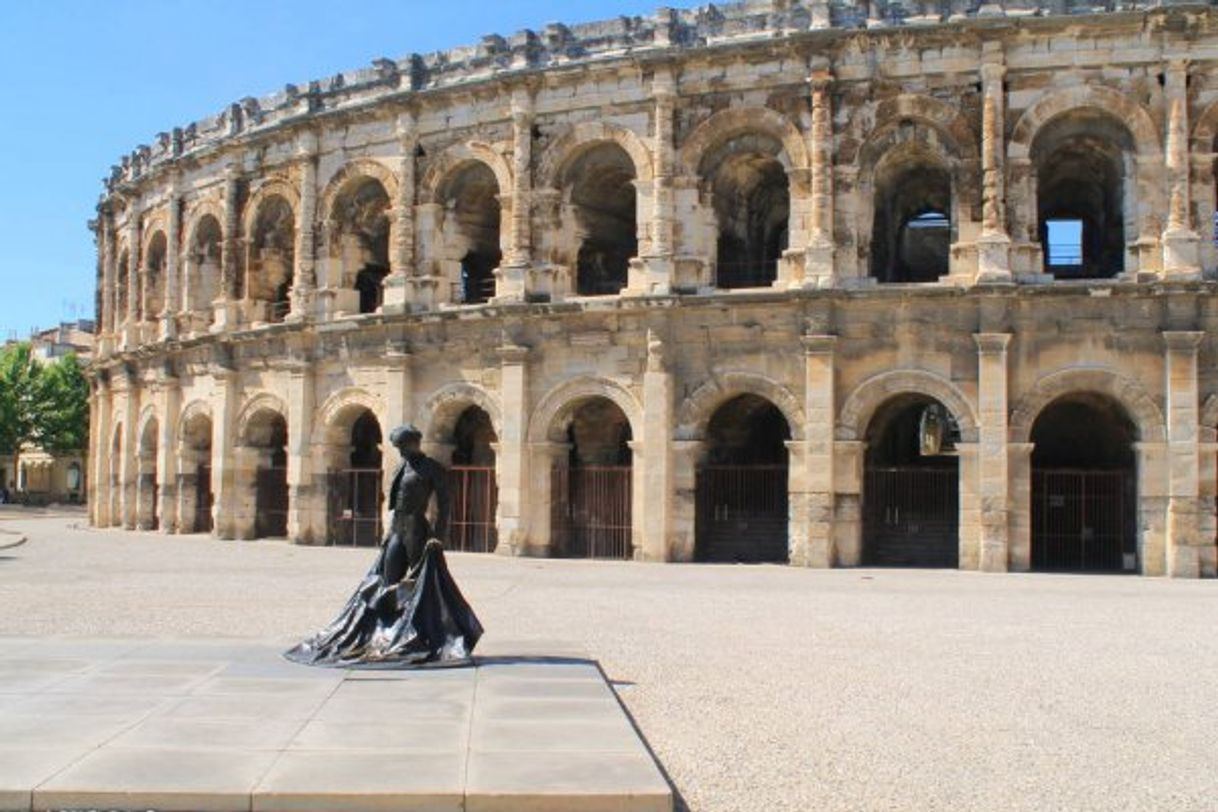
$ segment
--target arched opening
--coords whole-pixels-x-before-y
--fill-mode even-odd
[[[788,499],[789,453],[786,444],[791,438],[790,426],[780,410],[771,402],[757,395],[744,394],[732,398],[719,406],[708,423],[705,442],[705,458],[696,475],[695,553],[697,560],[719,562],[787,562],[789,558],[788,526],[789,522]]]
[[[952,231],[951,215],[952,207],[951,177],[947,170],[927,156],[916,155],[900,160],[883,161],[875,173],[874,214],[870,255],[872,277],[883,283],[919,283],[934,282],[949,272]]]
[[[128,318],[129,298],[128,271],[130,259],[128,250],[124,248],[119,254],[118,262],[114,270],[115,308],[113,323],[116,327],[125,324]]]
[[[1124,271],[1127,224],[1134,213],[1127,199],[1134,167],[1134,145],[1131,133],[1121,122],[1101,110],[1081,109],[1062,114],[1044,126],[1035,136],[1031,151],[1037,179],[1038,232],[1043,252],[1045,273],[1060,279],[1094,279],[1114,277]]]
[[[221,277],[223,241],[220,223],[213,215],[203,215],[196,225],[188,255],[189,268],[187,276],[187,307],[196,325],[205,328],[213,322],[213,304],[220,294],[219,283]]]
[[[183,423],[179,454],[178,497],[180,506],[179,517],[181,532],[206,533],[213,529],[212,507],[214,501],[211,472],[212,420],[207,414],[194,414]]]
[[[457,421],[453,433],[453,452],[450,470],[450,498],[452,503],[449,546],[455,550],[471,552],[493,552],[497,544],[496,512],[497,508],[497,492],[494,444],[498,441],[490,416],[482,408],[471,405],[462,412]]]
[[[111,452],[108,461],[109,499],[109,514],[111,526],[119,526],[123,524],[121,495],[123,486],[121,474],[123,425],[120,421],[115,426],[112,437]]]
[[[629,261],[638,254],[635,172],[633,161],[622,147],[614,143],[601,143],[586,149],[563,172],[563,183],[568,189],[568,204],[574,215],[575,232],[578,243],[575,280],[576,293],[580,295],[616,295],[626,286]]]
[[[790,205],[789,180],[784,167],[777,157],[782,151],[782,144],[771,136],[759,133],[748,133],[729,140],[713,150],[700,162],[712,199],[718,230],[716,253],[716,285],[725,289],[769,286],[776,280],[778,263],[788,244]]]
[[[552,494],[553,517],[552,526],[554,553],[568,557],[632,559],[632,547],[632,430],[628,419],[619,406],[607,397],[586,398],[571,411],[564,431],[569,449],[565,459],[557,460],[553,471]]]
[[[154,322],[159,319],[164,309],[165,274],[167,259],[167,242],[164,232],[156,231],[148,242],[143,279],[143,291],[142,314],[145,321]]]
[[[136,492],[137,502],[137,527],[142,530],[154,530],[158,528],[158,475],[157,464],[158,442],[158,420],[152,416],[145,423],[140,435],[138,447]]]
[[[443,246],[441,260],[456,265],[453,295],[454,301],[467,304],[485,303],[494,295],[495,281],[494,273],[502,261],[500,242],[501,209],[499,201],[500,189],[494,172],[484,163],[476,161],[467,164],[456,172],[441,189],[438,198],[443,207]]]
[[[286,419],[279,413],[270,409],[263,409],[249,419],[244,433],[243,444],[252,458],[254,502],[253,538],[286,538],[289,504],[289,492],[287,480],[287,449],[288,429]]]
[[[371,410],[360,407],[352,407],[344,420],[340,420],[333,433],[335,441],[330,444],[329,455],[330,484],[327,490],[329,498],[330,538],[333,543],[356,546],[376,546],[383,536],[382,509],[384,503],[382,433],[379,422]]]
[[[374,178],[365,177],[356,182],[336,198],[332,214],[337,240],[343,287],[352,288],[358,293],[358,312],[364,314],[375,313],[383,303],[383,281],[389,272],[389,219],[390,199],[382,183]]]
[[[911,393],[896,396],[883,404],[872,417],[867,430],[863,496],[863,563],[870,566],[889,566],[954,568],[959,566],[959,466],[955,450],[959,432],[955,418],[938,400],[924,395]]]
[[[1134,448],[1138,430],[1121,405],[1105,395],[1078,392],[1052,401],[1038,416],[1032,427],[1032,568],[1041,571],[1114,572],[1137,571],[1138,565],[1136,462]]]
[[[255,218],[249,248],[245,289],[245,297],[249,301],[252,321],[282,322],[290,310],[290,296],[293,284],[295,240],[295,217],[291,205],[281,195],[271,195],[261,202]]]

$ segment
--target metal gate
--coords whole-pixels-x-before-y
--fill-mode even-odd
[[[255,476],[255,536],[259,538],[281,538],[287,536],[287,523],[289,499],[286,467],[257,468]]]
[[[495,517],[497,506],[497,487],[494,467],[455,465],[449,468],[450,498],[452,506],[448,544],[452,550],[470,552],[493,552],[497,543],[497,532]]]
[[[910,466],[873,467],[866,468],[863,497],[863,558],[866,565],[947,568],[959,567],[959,511],[958,494],[959,476],[956,468],[933,468]]]
[[[211,465],[207,463],[201,463],[196,467],[194,532],[211,532],[213,528],[212,510],[213,506],[213,495],[211,485]]]
[[[553,540],[556,553],[570,557],[624,559],[632,559],[632,470],[630,466],[556,466],[553,470],[551,495]]]
[[[382,538],[383,473],[380,468],[350,468],[331,472],[328,492],[329,538],[332,544],[355,546],[377,546]]]
[[[699,560],[718,562],[785,562],[789,560],[788,529],[788,465],[709,465],[699,468],[696,478],[696,555]]]
[[[1032,469],[1032,565],[1035,570],[1058,571],[1099,571],[1108,572],[1137,571],[1137,558],[1134,507],[1134,479],[1131,471],[1104,471],[1073,469]]]

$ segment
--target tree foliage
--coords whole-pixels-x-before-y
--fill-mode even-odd
[[[18,455],[25,446],[37,446],[50,451],[69,451],[82,449],[87,445],[89,385],[79,361],[73,353],[54,363],[44,365],[33,355],[29,342],[15,342],[0,348],[0,453]]]

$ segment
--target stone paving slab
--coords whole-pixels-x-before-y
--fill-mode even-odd
[[[0,638],[0,812],[45,812],[63,809],[154,810],[161,812],[344,812],[420,810],[667,812],[673,808],[672,790],[596,664],[557,643],[561,656],[546,656],[534,646],[523,656],[507,656],[507,646],[467,667],[408,671],[323,669],[287,663],[279,655],[288,642]]]

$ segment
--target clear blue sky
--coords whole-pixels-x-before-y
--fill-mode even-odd
[[[101,3],[90,0],[0,0],[0,299],[0,340],[66,319],[93,316],[95,257],[91,234],[86,228],[111,165],[137,145],[152,142],[156,134],[213,113],[244,96],[256,96],[367,64],[380,55],[393,58],[476,42],[484,34],[542,28],[549,21],[573,22],[652,13],[659,5],[696,5],[655,0],[393,0],[371,4],[308,0],[110,0]]]

